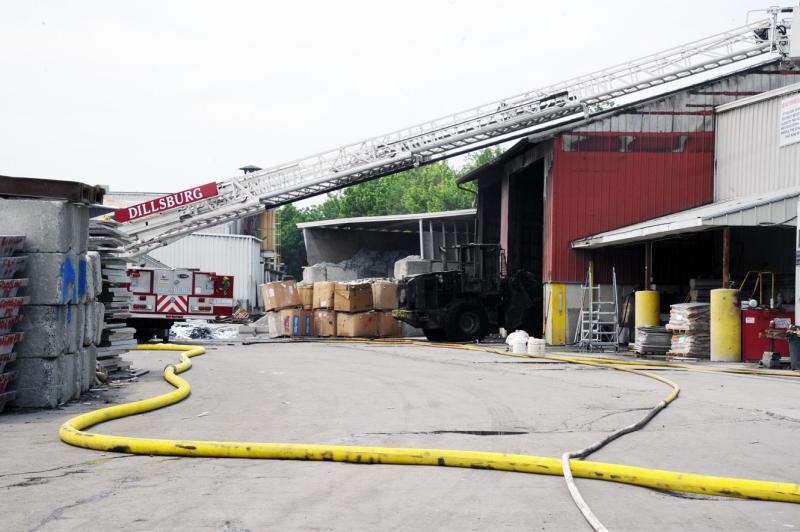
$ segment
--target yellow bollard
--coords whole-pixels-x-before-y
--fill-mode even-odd
[[[660,293],[657,291],[637,291],[635,294],[635,328],[637,329],[643,326],[660,326]]]
[[[741,310],[739,305],[738,290],[732,289],[715,289],[710,291],[710,355],[711,361],[730,362],[741,362]]]

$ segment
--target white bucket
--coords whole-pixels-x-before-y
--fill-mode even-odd
[[[532,355],[544,355],[545,351],[546,341],[543,339],[539,339],[531,337],[527,342],[527,354]]]
[[[517,337],[513,339],[511,346],[513,353],[520,354],[525,354],[526,352],[527,338],[521,337]]]

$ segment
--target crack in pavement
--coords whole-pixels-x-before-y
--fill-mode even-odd
[[[74,464],[65,465],[43,470],[29,471],[13,473],[0,474],[0,478],[15,476],[32,475],[51,472],[83,466],[96,465],[112,460],[139,457],[139,455],[125,455],[121,456],[115,456],[97,459]]]
[[[37,525],[29,530],[29,532],[34,532],[41,529],[53,521],[59,520],[65,512],[71,509],[87,504],[100,501],[109,497],[116,495],[120,488],[124,487],[128,484],[141,480],[140,477],[128,476],[121,479],[114,481],[114,486],[109,490],[105,490],[92,496],[81,499],[69,504],[64,505],[55,509]]]

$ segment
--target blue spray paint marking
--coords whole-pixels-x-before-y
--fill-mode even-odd
[[[87,288],[87,263],[85,257],[80,257],[78,264],[79,268],[78,277],[78,288],[77,295],[75,298],[76,305],[78,301],[78,297],[82,297],[86,294]]]
[[[62,297],[62,304],[69,304],[69,298],[70,286],[74,302],[76,305],[78,299],[76,287],[76,273],[68,255],[62,264],[61,269]],[[67,322],[71,322],[71,307],[68,306],[67,313]],[[57,316],[60,318],[60,308]]]

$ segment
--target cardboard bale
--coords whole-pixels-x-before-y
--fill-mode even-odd
[[[402,336],[402,331],[401,322],[393,317],[391,311],[383,311],[377,312],[378,320],[378,336],[382,338],[394,338]]]
[[[296,307],[302,304],[296,282],[292,281],[282,281],[272,282],[261,285],[261,287],[264,303],[264,307],[266,311],[277,310],[292,307]]]
[[[374,337],[378,336],[378,320],[376,312],[349,313],[337,312],[336,318],[337,320],[337,335],[341,337]]]
[[[269,337],[273,338],[277,338],[285,336],[288,336],[283,329],[283,322],[281,318],[281,311],[274,311],[265,313],[265,320],[267,324]]]
[[[314,336],[314,324],[312,312],[307,310],[299,309],[285,309],[280,312],[282,327],[285,336],[297,337]]]
[[[334,309],[338,312],[345,312],[350,313],[366,311],[373,309],[372,292],[372,288],[370,283],[336,283],[334,289]]]
[[[313,298],[312,305],[313,309],[332,309],[334,306],[334,288],[336,283],[324,281],[314,283],[313,288]]]
[[[309,284],[302,284],[297,286],[298,290],[299,290],[301,302],[305,310],[311,310],[313,307],[313,302],[314,286]]]
[[[315,335],[321,337],[333,337],[337,336],[337,313],[332,310],[326,310],[314,310],[313,312]]]
[[[398,283],[391,281],[377,281],[372,284],[373,307],[377,310],[393,310],[398,308]]]

